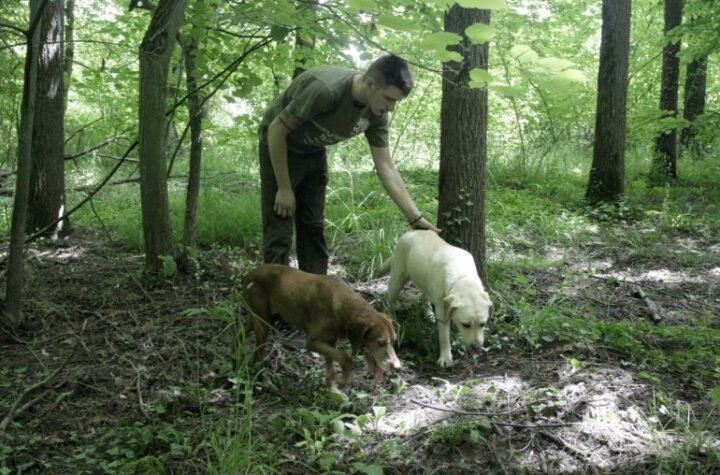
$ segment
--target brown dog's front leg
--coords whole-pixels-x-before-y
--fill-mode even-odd
[[[331,392],[338,394],[343,395],[341,391],[338,388],[336,382],[336,374],[334,366],[334,361],[331,357],[326,357],[326,382],[328,387]]]
[[[255,342],[256,342],[255,349],[253,356],[253,362],[262,364],[265,356],[266,347],[269,337],[269,322],[262,318],[254,315],[250,315],[252,322],[252,326],[256,337]]]
[[[348,384],[352,369],[352,360],[347,354],[337,349],[333,346],[323,341],[308,338],[307,349],[318,353],[324,356],[326,360],[326,366],[327,384],[330,391],[341,395],[345,396],[337,387],[335,377],[334,361],[338,361],[342,367],[343,373],[341,384],[344,385]]]

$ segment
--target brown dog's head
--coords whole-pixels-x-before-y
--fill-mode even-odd
[[[376,383],[381,382],[385,372],[391,372],[399,370],[401,366],[393,347],[396,337],[392,322],[386,315],[374,311],[356,319],[348,328],[348,334],[354,353],[362,351],[371,372],[374,376]]]

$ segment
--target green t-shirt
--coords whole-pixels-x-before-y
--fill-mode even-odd
[[[359,107],[353,102],[351,94],[353,78],[358,72],[346,68],[326,65],[312,68],[306,71],[293,80],[289,87],[274,100],[264,115],[260,127],[260,141],[267,145],[267,129],[276,116],[290,129],[287,140],[289,150],[296,153],[305,154],[320,152],[328,145],[335,144],[364,132],[370,146],[383,147],[388,146],[388,115],[376,116],[366,107]]]

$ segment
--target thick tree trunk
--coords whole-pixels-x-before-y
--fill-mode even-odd
[[[660,105],[661,117],[677,117],[677,111],[679,80],[679,61],[678,54],[680,50],[680,41],[667,43],[663,50],[662,72],[660,98]],[[656,138],[654,155],[649,177],[649,184],[654,185],[663,185],[677,177],[677,128],[661,131],[660,135]],[[682,0],[664,0],[664,30],[666,34],[681,24],[682,18]]]
[[[490,23],[490,14],[489,10],[465,9],[456,4],[445,14],[445,30],[463,36],[462,47],[458,46],[453,49],[464,56],[464,62],[448,62],[444,64],[442,92],[440,153],[438,222],[446,240],[467,250],[473,255],[480,276],[486,283],[485,258],[485,167],[487,152],[488,101],[487,88],[475,89],[468,87],[470,70],[477,68],[488,69],[488,44],[474,45],[463,33],[468,26],[479,22]]]
[[[596,111],[595,134],[593,157],[585,199],[592,203],[601,202],[616,202],[624,192],[624,165],[626,113],[631,6],[631,0],[603,0],[602,9],[602,25]]]
[[[12,328],[19,326],[25,321],[22,312],[23,266],[24,243],[27,215],[31,160],[32,131],[34,116],[36,83],[40,28],[40,20],[49,0],[30,0],[30,25],[26,34],[27,45],[24,72],[24,80],[18,144],[17,173],[14,197],[14,204],[11,223],[5,300],[3,310],[3,320]]]
[[[200,188],[202,152],[202,120],[203,116],[202,101],[197,86],[195,62],[193,56],[198,50],[197,40],[193,39],[188,41],[183,46],[185,61],[187,90],[191,93],[187,102],[191,140],[189,173],[186,200],[183,243],[186,248],[192,248],[196,246],[197,223],[197,217]],[[189,263],[185,262],[187,268]]]
[[[147,272],[154,273],[160,271],[162,264],[161,256],[173,256],[173,235],[170,221],[165,160],[166,120],[165,114],[167,89],[168,68],[179,27],[182,23],[187,0],[160,0],[141,45],[139,53],[140,66],[139,142],[141,185],[141,201]]]
[[[705,152],[705,146],[696,139],[697,131],[694,121],[704,113],[705,109],[708,55],[703,55],[690,62],[687,66],[685,83],[684,88],[684,99],[683,116],[690,124],[681,131],[681,150],[689,152],[692,157],[696,159],[702,158]]]
[[[55,238],[69,234],[69,222],[67,218],[57,221],[65,212],[64,147],[64,111],[65,107],[63,77],[63,0],[56,0],[48,4],[44,12],[41,26],[36,89],[36,97],[32,144],[32,156],[27,231],[32,233],[38,230],[45,230],[45,235]]]
[[[64,95],[65,107],[67,104],[69,88],[72,75],[75,48],[74,47],[74,30],[75,18],[74,14],[75,0],[65,0],[65,33],[64,56],[63,66],[64,76]]]

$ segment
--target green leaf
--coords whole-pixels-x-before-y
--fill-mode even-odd
[[[283,41],[288,34],[290,30],[283,26],[277,25],[273,25],[271,28],[270,35],[273,40],[279,42]]]
[[[539,56],[530,46],[524,45],[517,45],[512,47],[510,51],[511,56],[522,64],[526,65],[535,63],[538,60]]]
[[[720,407],[720,386],[717,386],[712,389],[711,388],[710,394],[711,398],[716,406]]]
[[[505,0],[457,0],[457,2],[460,6],[465,8],[486,9],[505,9]]]
[[[426,36],[418,43],[420,47],[429,50],[443,50],[448,46],[459,44],[462,39],[461,35],[449,32],[436,32]]]
[[[496,29],[488,24],[482,23],[476,23],[465,29],[465,33],[470,40],[475,44],[480,44],[485,43],[489,41],[496,36]]]
[[[358,416],[357,421],[358,425],[362,428],[364,429],[366,424],[370,421],[370,417],[367,413],[362,415]]]
[[[551,57],[547,57],[538,60],[537,62],[539,66],[543,67],[550,71],[562,71],[570,68],[575,65],[570,61],[562,58]]]
[[[481,417],[477,419],[477,425],[483,428],[488,429],[492,428],[492,424],[489,418],[485,417]]]
[[[318,463],[323,470],[324,471],[328,471],[332,466],[332,465],[336,463],[337,459],[335,456],[329,454],[325,454],[320,457],[319,456]]]
[[[165,255],[158,256],[162,262],[162,268],[161,272],[164,277],[170,277],[174,276],[177,270],[177,264],[174,257]]]
[[[377,23],[381,25],[391,29],[409,32],[414,32],[419,30],[420,26],[413,20],[408,19],[397,16],[385,14],[381,14],[377,19]]]
[[[343,421],[339,419],[335,419],[333,422],[333,429],[334,433],[338,434],[342,434],[345,433],[345,427]]]
[[[384,406],[373,406],[373,412],[376,419],[379,419],[386,415],[386,407]]]
[[[554,74],[552,78],[555,80],[568,82],[579,83],[585,83],[587,80],[587,78],[583,72],[579,70],[575,69],[567,69],[558,73]]]
[[[480,88],[485,87],[492,81],[492,77],[489,72],[485,69],[479,68],[475,68],[469,71],[470,78],[469,87],[474,88]]]
[[[365,464],[361,463],[359,464],[355,464],[354,467],[358,471],[367,475],[383,475],[384,473],[382,467],[376,464]]]
[[[276,0],[274,6],[276,11],[288,15],[293,16],[293,17],[297,15],[297,10],[294,4],[287,0]]]
[[[447,62],[451,61],[460,62],[463,60],[463,56],[459,52],[443,50],[436,53],[436,57],[442,62]]]
[[[497,85],[498,86],[491,86],[491,89],[505,97],[510,98],[515,98],[520,97],[526,92],[522,89],[517,87]]]
[[[378,6],[375,0],[348,0],[348,5],[353,9],[360,11],[370,12],[374,12],[378,10]]]

